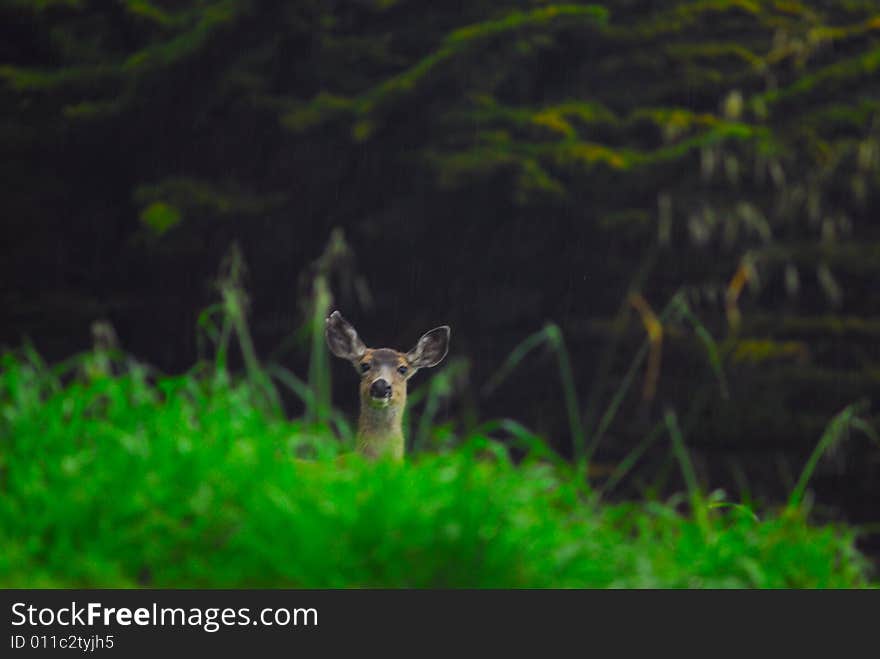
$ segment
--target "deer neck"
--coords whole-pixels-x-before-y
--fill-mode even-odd
[[[362,400],[358,425],[357,440],[357,448],[360,453],[370,458],[388,456],[398,460],[403,459],[405,442],[402,430],[402,419],[405,402],[405,395],[401,401],[383,408],[373,407],[369,401]]]

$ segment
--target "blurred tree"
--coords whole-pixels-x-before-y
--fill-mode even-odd
[[[474,356],[476,377],[492,371],[517,341],[549,319],[559,322],[571,346],[579,388],[600,408],[621,379],[619,359],[599,357],[610,339],[632,347],[645,333],[636,316],[612,323],[631,291],[659,309],[679,288],[720,343],[731,377],[731,397],[711,406],[694,441],[805,453],[829,417],[855,398],[880,394],[880,298],[876,284],[880,232],[872,214],[880,187],[880,14],[874,1],[618,0],[598,4],[496,1],[361,0],[283,3],[239,0],[89,2],[20,0],[0,9],[0,83],[3,198],[7,229],[2,270],[8,342],[25,330],[61,352],[98,315],[113,318],[126,342],[169,367],[181,367],[193,352],[193,315],[211,292],[208,284],[224,249],[238,238],[250,262],[257,338],[272,343],[294,326],[296,278],[320,252],[334,226],[343,228],[376,295],[374,330],[390,344],[411,339],[421,326],[442,321],[457,325],[459,345]],[[710,377],[694,336],[668,331],[656,396],[683,405]],[[564,445],[565,417],[554,387],[520,398],[518,410]],[[529,376],[553,378],[550,360]],[[512,392],[493,412],[509,411]],[[621,438],[611,454],[631,446]]]

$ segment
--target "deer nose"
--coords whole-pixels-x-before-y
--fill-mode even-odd
[[[379,398],[390,397],[391,393],[391,386],[385,379],[378,379],[373,382],[370,388],[370,393],[373,398]]]

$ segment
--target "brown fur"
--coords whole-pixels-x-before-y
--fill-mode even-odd
[[[328,345],[334,354],[351,362],[361,377],[359,389],[360,395],[360,411],[357,436],[357,451],[370,458],[388,456],[398,460],[404,458],[405,442],[402,430],[402,419],[406,403],[407,382],[419,369],[434,366],[444,358],[447,351],[450,331],[448,325],[436,328],[422,336],[414,349],[407,353],[386,348],[372,349],[365,346],[354,329],[336,310],[326,321],[325,333]],[[391,385],[390,396],[376,399],[370,390],[379,379]]]

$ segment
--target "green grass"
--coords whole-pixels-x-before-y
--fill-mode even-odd
[[[212,367],[175,377],[153,376],[141,365],[116,366],[116,376],[91,355],[51,369],[32,351],[3,355],[0,373],[0,587],[870,587],[867,563],[855,548],[852,528],[810,525],[800,504],[758,517],[745,507],[693,492],[687,501],[699,510],[694,516],[681,501],[602,504],[574,469],[537,443],[526,459],[515,463],[492,435],[498,427],[519,428],[510,422],[490,424],[442,452],[417,452],[405,463],[368,463],[347,452],[351,444],[318,420],[287,420],[267,392],[269,376],[252,371],[240,378],[227,376],[225,368]],[[666,418],[678,454],[686,453],[673,415]]]

